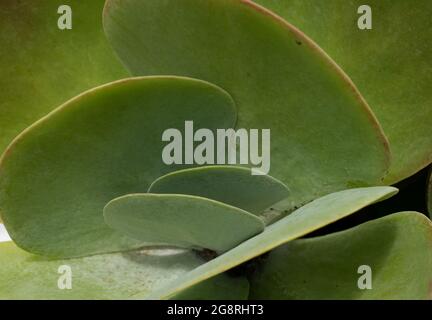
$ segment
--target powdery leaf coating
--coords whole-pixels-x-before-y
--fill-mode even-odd
[[[169,298],[178,293],[196,284],[219,274],[290,241],[305,235],[322,227],[349,215],[373,203],[384,200],[398,192],[396,188],[390,187],[372,187],[347,190],[331,194],[318,199],[297,210],[291,214],[266,228],[264,232],[244,242],[235,248],[199,267],[179,278],[168,285],[150,294],[138,294],[134,297],[145,297],[153,299]]]
[[[165,244],[185,248],[208,249],[221,253],[233,248],[239,244],[264,230],[264,224],[262,220],[254,215],[239,208],[205,198],[195,196],[175,194],[131,194],[110,201],[104,209],[104,217],[107,224],[115,230],[132,238],[146,242]]]
[[[292,194],[286,206],[298,205],[328,193],[349,188],[380,184],[389,164],[389,155],[387,142],[378,123],[363,98],[343,71],[314,43],[298,30],[270,12],[250,1],[216,0],[163,0],[107,0],[104,12],[104,26],[107,37],[120,58],[133,75],[168,74],[190,76],[215,83],[229,92],[235,101],[239,112],[237,128],[271,129],[271,169],[269,174],[289,185]]]
[[[149,293],[162,285],[166,284],[203,263],[201,259],[191,252],[179,250],[165,250],[157,249],[111,254],[105,254],[75,259],[57,260],[34,256],[20,249],[13,242],[0,243],[0,299],[44,300],[49,299],[126,299],[138,292],[144,291]],[[223,275],[213,281],[209,281],[201,283],[184,294],[174,298],[191,299],[246,299],[248,294],[248,281],[243,278],[233,278]],[[70,267],[72,289],[59,289],[58,284],[59,278],[66,274],[62,269],[58,272],[60,266]],[[66,283],[60,279],[61,285]]]
[[[385,133],[389,140],[393,157],[389,173],[384,182],[390,185],[412,175],[432,162],[432,91],[430,85],[432,81],[432,46],[430,40],[432,33],[432,21],[430,17],[432,10],[432,2],[428,0],[420,0],[415,3],[403,0],[371,0],[366,2],[362,0],[334,0],[330,1],[312,0],[253,0],[267,7],[301,29],[320,45],[350,76],[370,105],[383,127]],[[368,4],[372,10],[372,30],[360,30],[356,24],[362,14],[357,13],[359,7]]]
[[[251,169],[242,167],[230,166],[205,166],[177,171],[166,175],[159,178],[153,182],[148,191],[150,193],[158,193],[185,194],[199,196],[211,199],[237,207],[256,215],[260,215],[267,209],[274,204],[283,200],[289,196],[289,191],[287,186],[273,177],[266,175],[252,175]]]
[[[126,250],[140,247],[142,243],[119,234],[106,225],[103,218],[103,209],[107,202],[125,194],[146,192],[152,181],[162,175],[186,166],[169,166],[163,163],[161,157],[163,145],[162,134],[168,128],[184,128],[184,120],[192,120],[196,126],[213,130],[233,127],[236,117],[235,105],[229,95],[220,88],[203,81],[176,77],[145,77],[121,80],[91,90],[71,100],[21,134],[9,147],[0,162],[0,208],[3,220],[11,237],[17,245],[30,252],[46,256],[63,257],[74,257],[100,253]]]

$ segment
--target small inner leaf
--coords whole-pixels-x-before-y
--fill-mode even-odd
[[[168,74],[183,75],[205,80],[220,86],[230,93],[238,106],[237,128],[271,129],[271,144],[266,146],[271,150],[271,175],[288,184],[291,192],[290,197],[294,205],[300,205],[323,195],[357,186],[362,187],[380,184],[388,168],[390,157],[387,141],[373,114],[349,78],[314,42],[297,29],[272,13],[248,0],[243,1],[223,0],[127,0],[107,0],[104,12],[104,28],[108,39],[124,64],[133,75]]]
[[[219,201],[242,209],[254,214],[259,215],[272,205],[286,198],[289,193],[288,188],[281,182],[267,175],[253,175],[250,168],[231,166],[208,166],[204,167],[187,169],[174,172],[161,177],[152,183],[149,189],[150,193],[186,194],[199,196]]]
[[[220,253],[228,250],[264,230],[264,224],[261,219],[239,208],[234,207],[213,200],[189,195],[162,194],[134,194],[118,198],[108,203],[104,210],[105,222],[114,229],[132,238],[146,242],[166,244],[186,248],[209,249]]]
[[[153,299],[168,298],[186,289],[195,284],[210,278],[221,273],[290,241],[305,235],[322,227],[349,215],[373,203],[384,200],[397,193],[398,189],[391,187],[372,187],[347,190],[328,195],[314,201],[297,210],[288,216],[266,228],[264,232],[244,242],[235,248],[199,267],[179,278],[174,281],[167,286],[154,292],[149,296],[138,294],[137,297],[144,297]]]
[[[369,222],[348,230],[321,237],[293,241],[272,251],[251,279],[251,299],[421,299],[431,298],[432,270],[432,223],[422,214],[411,212],[402,212]]]
[[[164,174],[187,167],[182,165],[166,165],[161,158],[163,144],[162,135],[167,129],[184,127],[185,120],[192,120],[197,128],[207,128],[213,132],[221,128],[230,128],[235,124],[236,110],[232,98],[222,89],[204,81],[171,76],[124,79],[92,89],[65,103],[55,111],[33,125],[15,139],[1,159],[0,164],[0,198],[2,218],[11,236],[17,245],[30,252],[53,257],[75,257],[101,253],[135,249],[143,245],[117,233],[104,223],[102,212],[107,202],[124,194],[146,192],[152,181]]]

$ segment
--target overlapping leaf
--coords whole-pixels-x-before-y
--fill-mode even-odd
[[[184,248],[208,249],[221,253],[230,249],[264,230],[264,224],[261,219],[246,211],[220,202],[196,196],[173,194],[134,194],[118,198],[108,203],[104,210],[105,222],[114,229],[132,238],[151,243],[166,244]]]
[[[137,292],[145,291],[149,293],[162,285],[166,284],[203,263],[203,261],[191,252],[181,251],[152,250],[100,255],[83,258],[64,260],[52,260],[35,256],[23,251],[11,242],[0,243],[0,299],[30,299],[34,300],[49,299],[126,299]],[[223,275],[211,281],[204,282],[175,298],[190,299],[246,299],[248,294],[248,281],[243,278],[233,278]]]
[[[15,140],[3,156],[0,166],[0,210],[8,232],[17,245],[31,252],[49,256],[70,257],[135,248],[142,243],[117,234],[104,223],[102,212],[106,203],[116,197],[131,193],[146,192],[152,181],[160,176],[184,166],[169,166],[163,163],[161,157],[163,147],[162,134],[168,128],[184,129],[184,120],[192,120],[196,126],[211,129],[232,127],[235,122],[235,107],[229,95],[217,87],[202,81],[173,77],[149,77],[128,79],[102,86],[87,92],[73,99],[28,129]]]
[[[411,212],[405,212],[392,215],[360,225],[352,229],[322,237],[294,241],[272,251],[259,268],[251,280],[251,293],[250,298],[255,299],[432,299],[432,224],[424,215]]]
[[[215,0],[145,0],[108,0],[104,12],[104,28],[109,39],[119,56],[130,71],[135,75],[166,74],[186,75],[206,80],[218,85],[230,92],[236,102],[239,112],[237,128],[269,128],[271,132],[271,175],[290,185],[292,193],[291,204],[299,204],[330,192],[353,187],[378,184],[386,173],[389,158],[387,142],[375,118],[359,93],[349,79],[333,61],[305,35],[268,11],[249,1]]]
[[[135,298],[149,298],[153,299],[168,298],[202,281],[208,279],[275,248],[281,245],[304,235],[351,214],[356,211],[368,205],[378,201],[386,199],[396,193],[397,189],[390,187],[373,187],[348,190],[328,195],[312,202],[297,210],[293,213],[266,228],[264,232],[244,242],[235,248],[186,274],[166,286],[148,295],[146,293],[134,295]]]
[[[116,58],[103,33],[101,18],[104,0],[75,1],[70,4],[72,9],[72,30],[60,30],[57,25],[57,19],[61,17],[57,13],[59,6],[69,3],[61,0],[27,1],[1,0],[0,5],[0,66],[1,73],[0,82],[1,91],[0,108],[0,155],[14,137],[31,124],[67,100],[78,94],[95,86],[127,76],[127,73]]]
[[[182,170],[171,173],[159,178],[151,184],[148,192],[152,193],[185,194],[199,196],[219,201],[242,209],[257,215],[261,215],[264,211],[274,204],[283,200],[288,197],[289,193],[287,186],[275,179],[267,175],[252,175],[251,169],[247,168],[232,166],[208,166]]]
[[[414,3],[403,0],[373,0],[369,1],[355,0],[351,1],[341,0],[324,1],[318,0],[253,0],[272,10],[300,28],[320,45],[347,73],[358,87],[376,114],[390,141],[393,159],[389,175],[384,182],[391,184],[410,176],[424,167],[432,161],[432,93],[430,86],[432,79],[432,46],[430,40],[432,33],[432,24],[430,16],[432,9],[432,2],[428,0],[421,0]],[[357,12],[362,5],[369,5],[372,10],[372,30],[360,30],[357,25],[358,20],[364,11]]]

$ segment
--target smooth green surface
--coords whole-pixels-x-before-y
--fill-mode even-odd
[[[251,169],[247,168],[231,166],[209,166],[182,170],[171,173],[159,178],[151,184],[148,192],[153,193],[185,194],[194,195],[215,200],[237,207],[257,215],[261,214],[272,205],[288,197],[289,191],[287,187],[281,182],[267,175],[252,175]]]
[[[272,251],[255,273],[251,280],[251,299],[352,299],[432,299],[432,223],[424,215],[413,212],[404,212],[395,214],[363,224],[352,229],[322,237],[293,241]],[[358,279],[365,273],[358,274],[358,269],[365,264],[371,268],[372,290],[359,290]]]
[[[248,1],[220,0],[126,0],[108,0],[104,12],[104,28],[108,38],[126,67],[135,75],[164,74],[187,75],[212,82],[227,90],[233,97],[238,107],[239,113],[237,128],[271,129],[271,175],[289,185],[292,195],[289,205],[298,205],[328,193],[344,189],[380,184],[389,164],[388,144],[376,120],[357,90],[340,68],[332,61],[310,40],[300,32],[277,17]]]
[[[201,81],[174,77],[150,77],[123,80],[94,89],[73,99],[31,127],[18,137],[5,153],[0,164],[0,208],[3,220],[12,239],[23,249],[46,256],[71,257],[129,249],[140,246],[140,242],[122,236],[110,229],[103,220],[103,207],[112,199],[126,194],[146,192],[152,181],[165,174],[185,166],[167,166],[162,161],[161,154],[165,143],[161,141],[162,132],[169,128],[177,128],[184,131],[184,120],[193,120],[196,127],[203,127],[212,130],[231,127],[235,121],[235,107],[229,95],[217,87]]]
[[[85,90],[101,84],[128,76],[126,71],[116,57],[106,39],[102,27],[102,11],[105,0],[77,1],[51,0],[1,0],[0,5],[0,86],[1,90],[0,107],[0,155],[14,137],[27,127],[62,103]],[[61,5],[70,5],[72,9],[73,30],[60,30],[56,24],[60,15],[56,12]]]
[[[390,142],[393,158],[390,173],[384,183],[391,184],[408,177],[424,167],[432,161],[432,92],[430,85],[432,81],[432,46],[430,40],[432,36],[432,22],[431,18],[432,4],[430,0],[409,1],[403,0],[333,0],[329,1],[315,0],[255,0],[259,3],[273,10],[298,27],[319,44],[347,73],[357,86],[379,119]],[[361,15],[356,12],[361,5],[368,5],[372,8],[373,30],[360,30],[357,25],[357,20]]]
[[[195,196],[175,194],[132,194],[115,199],[107,204],[104,210],[104,217],[107,224],[118,232],[135,239],[150,243],[166,244],[183,248],[208,249],[218,252],[225,252],[264,230],[264,224],[261,219],[246,211],[217,201]]]
[[[314,201],[297,210],[288,216],[266,228],[264,232],[244,242],[240,245],[224,254],[199,267],[177,279],[165,287],[152,293],[148,297],[154,299],[169,298],[179,292],[200,282],[210,278],[245,262],[290,241],[305,235],[322,227],[349,215],[368,205],[388,198],[397,193],[397,189],[390,187],[372,187],[347,190],[328,195]],[[134,297],[147,297],[146,293],[139,293]]]
[[[27,300],[56,299],[126,299],[137,292],[149,292],[175,279],[186,272],[200,265],[202,261],[193,253],[184,251],[151,250],[100,255],[76,259],[62,260],[52,260],[32,255],[20,249],[10,241],[6,243],[0,243],[0,299],[23,299]],[[178,299],[192,299],[196,298],[209,299],[246,299],[248,292],[248,282],[243,278],[233,278],[223,275],[211,281],[203,282],[179,296],[174,297]],[[70,266],[72,278],[72,289],[59,289],[58,284],[59,278],[66,273],[58,271],[60,266]]]

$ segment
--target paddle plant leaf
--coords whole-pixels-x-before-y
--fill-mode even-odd
[[[60,7],[70,1],[50,0],[36,2],[29,0],[21,1],[1,0],[0,5],[0,66],[1,73],[0,82],[1,91],[0,108],[0,155],[14,137],[31,124],[67,100],[95,86],[127,76],[127,72],[115,56],[103,32],[101,19],[104,0],[80,1],[71,2],[73,29],[60,30],[56,21],[61,17],[57,12]]]
[[[112,228],[130,237],[144,242],[166,244],[183,248],[208,249],[220,253],[230,249],[264,230],[264,224],[261,219],[246,211],[217,201],[195,196],[175,194],[133,194],[117,198],[107,204],[104,210],[105,221]]]
[[[396,213],[361,225],[355,228],[321,237],[293,241],[270,252],[255,273],[251,280],[251,299],[404,299],[432,299],[432,223],[424,215],[413,212]]]
[[[64,260],[54,260],[32,255],[20,249],[13,242],[0,243],[0,299],[30,299],[34,300],[59,299],[126,299],[137,292],[150,292],[203,263],[204,262],[193,253],[181,250],[149,250],[98,255],[89,257]],[[210,282],[204,282],[185,293],[175,298],[187,299],[200,297],[207,299],[221,298],[242,299],[246,298],[248,294],[248,281],[244,278],[231,278],[224,274]]]
[[[331,194],[318,199],[306,205],[278,221],[266,228],[264,232],[244,242],[235,248],[223,254],[203,265],[180,277],[161,289],[155,291],[148,296],[140,293],[134,296],[138,298],[146,297],[152,299],[168,298],[195,284],[210,278],[245,262],[290,241],[300,237],[351,214],[368,205],[388,198],[396,193],[397,189],[390,187],[372,187],[347,190]]]
[[[149,77],[127,79],[105,85],[89,91],[71,100],[24,132],[9,146],[0,163],[0,210],[8,232],[17,245],[28,251],[46,256],[71,257],[136,248],[142,244],[119,234],[106,225],[103,218],[103,208],[111,200],[124,194],[146,192],[152,181],[161,175],[186,167],[181,165],[166,165],[161,157],[164,144],[161,139],[164,131],[170,128],[184,129],[186,119],[194,121],[194,125],[214,131],[218,128],[231,128],[235,121],[235,107],[229,95],[217,87],[203,81],[174,77]]]
[[[242,167],[230,166],[207,166],[176,171],[161,177],[154,181],[149,189],[149,193],[160,193],[183,194],[193,195],[211,199],[225,203],[242,209],[257,215],[261,214],[272,205],[288,197],[289,191],[287,187],[281,182],[267,175],[252,175],[251,169]]]
[[[378,123],[354,85],[338,66],[314,43],[298,30],[270,12],[249,1],[215,0],[144,0],[107,0],[104,12],[104,29],[113,47],[130,72],[135,75],[164,74],[186,75],[209,81],[222,87],[232,95],[238,107],[238,128],[271,129],[271,175],[288,184],[292,193],[291,203],[299,204],[325,194],[347,188],[377,185],[385,174],[389,163],[389,155],[387,142]]]
[[[430,42],[432,26],[430,15],[432,11],[432,1],[422,0],[413,3],[403,0],[373,0],[369,1],[355,0],[351,1],[339,0],[326,1],[316,0],[256,0],[301,29],[313,39],[344,69],[358,87],[379,119],[389,140],[393,156],[389,174],[384,183],[392,184],[412,175],[429,164],[432,160],[432,115],[430,82],[432,82],[432,46]],[[357,23],[365,13],[360,7],[366,4],[371,8],[372,30],[360,30]]]

